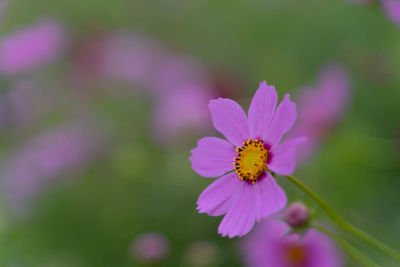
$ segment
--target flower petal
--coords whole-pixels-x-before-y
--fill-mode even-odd
[[[278,100],[278,96],[274,86],[268,86],[264,80],[260,85],[253,98],[249,108],[248,115],[248,119],[250,138],[254,139],[257,138],[262,138],[264,134],[267,130],[271,122]]]
[[[191,150],[192,156],[189,158],[192,163],[192,168],[199,174],[206,177],[216,177],[224,174],[229,171],[233,170],[233,166],[234,158],[236,154],[234,146],[228,142],[222,139],[214,137],[204,137],[198,141],[196,148]]]
[[[312,267],[326,266],[327,267],[338,267],[343,265],[342,262],[340,253],[338,249],[330,238],[324,234],[313,229],[309,229],[303,237],[303,245],[306,250],[307,255],[309,259],[309,266]]]
[[[211,100],[209,104],[209,108],[211,113],[213,123],[215,128],[225,136],[230,142],[236,146],[241,146],[243,142],[249,138],[249,134],[246,115],[242,108],[234,101],[229,99],[223,98],[219,98],[215,100]]]
[[[235,236],[242,236],[246,234],[251,230],[254,225],[256,218],[256,205],[255,207],[256,199],[255,189],[254,185],[242,182],[240,187],[233,197],[231,201],[231,206],[221,222],[219,227],[218,232],[224,236],[228,235],[231,238]]]
[[[257,209],[256,220],[259,221],[263,218],[277,212],[286,206],[287,200],[286,194],[282,188],[277,184],[275,180],[270,173],[266,172],[266,177],[261,180],[261,181],[256,183],[256,205]]]
[[[230,206],[231,202],[231,198],[238,189],[239,189],[242,182],[239,178],[236,173],[230,173],[220,178],[215,181],[204,190],[199,197],[197,202],[199,213],[206,213],[212,216],[219,216],[225,214],[228,210]]]
[[[270,125],[268,129],[263,138],[265,142],[269,144],[273,148],[278,144],[283,136],[293,125],[296,119],[297,114],[296,111],[296,107],[295,103],[291,102],[289,94],[286,94],[284,98],[278,107],[274,115]]]
[[[271,161],[268,165],[268,168],[277,173],[283,175],[290,175],[294,170],[296,165],[296,161],[295,154],[297,146],[303,144],[308,140],[304,137],[299,137],[301,138],[296,138],[288,140],[282,143],[275,148],[272,152],[272,156]]]

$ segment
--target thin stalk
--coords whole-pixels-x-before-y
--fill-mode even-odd
[[[352,257],[356,260],[360,262],[362,264],[367,267],[380,267],[380,266],[360,251],[344,240],[338,236],[331,232],[325,228],[317,224],[313,224],[312,227],[324,233],[334,240],[341,247]]]
[[[362,240],[367,243],[374,247],[383,253],[389,256],[399,262],[400,262],[400,255],[394,250],[388,246],[366,233],[349,223],[345,220],[335,211],[322,199],[314,192],[299,180],[293,176],[288,175],[290,176],[286,176],[289,180],[301,189],[317,202],[321,207],[331,218],[334,222],[345,230],[361,239]]]

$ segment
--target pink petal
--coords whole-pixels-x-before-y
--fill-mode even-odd
[[[199,197],[197,203],[198,207],[197,208],[200,213],[206,213],[212,216],[219,216],[225,214],[228,210],[230,206],[231,202],[231,198],[234,193],[239,189],[242,182],[236,174],[237,173],[230,173],[220,178],[215,181],[204,190]]]
[[[266,133],[265,133],[263,138],[266,143],[270,144],[273,149],[280,141],[283,136],[293,125],[296,119],[297,114],[296,113],[296,107],[295,103],[291,102],[289,94],[286,94],[284,98],[278,107],[274,115],[270,126]]]
[[[260,85],[253,98],[248,112],[248,120],[250,137],[253,139],[257,138],[261,138],[267,130],[269,126],[273,116],[276,106],[278,100],[278,96],[274,86],[268,86],[264,80]]]
[[[233,145],[226,141],[219,138],[213,137],[206,137],[199,140],[195,149],[191,150],[192,156],[189,158],[192,163],[192,168],[199,174],[206,177],[215,177],[223,175],[229,171],[233,170],[233,160],[236,155],[235,149]]]
[[[261,182],[256,183],[256,200],[257,214],[256,219],[258,221],[265,217],[277,212],[286,206],[287,200],[286,194],[282,188],[277,184],[275,180],[270,173],[267,173],[265,178],[260,181]]]
[[[211,100],[209,104],[209,108],[211,113],[213,123],[215,128],[225,136],[230,142],[236,146],[241,146],[243,142],[249,138],[249,134],[246,115],[242,108],[234,101],[229,99],[223,98],[219,98],[215,100]]]
[[[382,2],[383,8],[386,14],[386,16],[399,26],[400,26],[400,1],[396,0],[383,0]]]
[[[294,170],[296,165],[296,161],[295,154],[297,146],[305,143],[307,139],[304,137],[299,137],[301,138],[296,138],[288,140],[282,143],[274,150],[272,152],[273,155],[270,163],[268,164],[268,168],[277,173],[283,175],[290,175]]]
[[[254,225],[256,218],[256,198],[255,189],[254,185],[242,182],[240,187],[233,197],[231,201],[232,205],[227,213],[221,222],[219,227],[218,232],[224,236],[228,236],[231,238],[235,236],[242,236],[246,234],[251,230]]]
[[[310,267],[317,267],[321,266],[328,267],[338,267],[343,265],[342,262],[340,253],[338,249],[330,238],[324,234],[313,229],[309,229],[303,238],[303,243],[304,247],[308,253],[309,263],[308,263]]]

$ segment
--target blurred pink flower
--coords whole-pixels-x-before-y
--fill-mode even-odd
[[[156,41],[142,35],[136,34],[130,34],[126,32],[119,32],[121,33],[114,34],[105,39],[100,46],[101,51],[99,54],[99,72],[111,78],[129,82],[135,85],[148,86],[149,82],[152,80],[155,67],[158,63],[159,54],[162,50]]]
[[[179,136],[185,130],[195,130],[198,134],[210,128],[208,117],[207,102],[216,96],[216,94],[210,84],[205,70],[193,59],[179,55],[165,52],[154,69],[153,77],[148,86],[152,91],[155,101],[156,106],[153,120],[155,126],[158,139],[163,142],[170,141]]]
[[[209,106],[213,123],[216,129],[222,133],[228,141],[213,137],[206,137],[199,140],[196,148],[192,150],[191,160],[193,169],[199,174],[206,177],[215,177],[222,176],[205,189],[200,196],[197,202],[199,212],[215,216],[225,215],[219,227],[218,232],[225,236],[233,237],[246,235],[252,228],[255,222],[269,215],[282,209],[286,204],[286,197],[285,193],[272,176],[270,172],[286,175],[290,174],[294,171],[296,163],[294,155],[297,146],[305,141],[305,138],[299,138],[286,141],[280,144],[281,139],[292,126],[296,119],[296,107],[287,93],[277,109],[278,96],[274,86],[268,86],[264,80],[256,92],[250,105],[247,118],[242,108],[235,102],[229,99],[220,98],[210,101]],[[235,172],[231,172],[234,168]]]
[[[17,214],[25,211],[30,205],[35,196],[41,191],[52,184],[54,178],[84,165],[94,156],[99,144],[99,135],[94,134],[89,128],[83,128],[80,126],[68,125],[49,130],[34,138],[25,143],[20,150],[13,154],[4,164],[2,171],[2,196],[10,210]]]
[[[185,130],[196,130],[197,132],[201,132],[205,129],[210,129],[207,105],[210,99],[214,97],[206,85],[203,85],[194,83],[192,84],[183,84],[173,90],[155,96],[156,105],[154,113],[154,120],[157,138],[163,143],[165,141],[170,141]]]
[[[308,141],[298,149],[298,156],[304,161],[311,155],[319,144],[336,123],[347,107],[349,94],[349,78],[347,73],[340,65],[327,65],[321,72],[316,87],[312,88],[307,87],[302,89],[300,93],[298,108],[299,113],[298,120],[290,136],[293,137],[306,136]]]
[[[206,106],[209,100],[215,96],[215,91],[211,86],[205,69],[194,59],[177,53],[170,52],[156,39],[140,34],[121,31],[110,35],[102,33],[88,38],[79,46],[77,54],[86,56],[77,58],[78,73],[72,75],[82,81],[89,76],[116,81],[125,82],[136,89],[144,89],[153,99],[155,104],[153,120],[153,124],[156,130],[156,138],[163,144],[167,144],[177,138],[184,130],[193,130],[200,132],[210,128],[207,120],[208,114]],[[84,72],[84,77],[80,76]]]
[[[148,264],[161,262],[163,260],[168,256],[170,249],[170,245],[168,240],[165,236],[160,233],[154,232],[144,233],[136,237],[133,241],[131,245],[132,256],[138,261],[142,263]]]
[[[35,24],[3,38],[0,42],[0,73],[3,75],[14,75],[33,70],[53,61],[60,53],[63,45],[64,38],[64,34],[63,30],[59,24],[53,20],[43,19]]]
[[[290,227],[286,223],[276,220],[266,219],[243,241],[243,254],[246,266],[253,267],[320,267],[337,267],[342,266],[340,255],[337,249],[330,239],[325,235],[313,229],[308,229],[306,233],[300,238],[299,234],[295,233],[289,234]]]
[[[396,24],[399,26],[400,26],[400,0],[381,0],[382,5],[383,9],[386,14],[386,16]]]
[[[158,62],[155,65],[153,78],[150,82],[150,87],[156,90],[157,92],[162,91],[168,91],[172,89],[177,86],[181,86],[182,84],[193,83],[202,83],[208,80],[207,75],[205,71],[197,61],[192,58],[174,53],[165,51],[160,57]]]

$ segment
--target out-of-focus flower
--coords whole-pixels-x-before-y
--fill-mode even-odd
[[[156,105],[154,113],[154,120],[157,137],[161,142],[165,141],[169,141],[180,134],[182,131],[195,129],[199,132],[209,128],[209,117],[207,106],[208,101],[214,96],[208,89],[208,87],[204,87],[200,84],[183,84],[179,87],[167,93],[163,94],[156,98]]]
[[[197,202],[199,212],[215,216],[225,215],[217,231],[226,237],[243,236],[251,230],[255,222],[283,208],[286,204],[286,197],[285,193],[276,182],[270,172],[286,175],[291,174],[295,168],[295,151],[297,146],[306,140],[302,137],[286,141],[280,144],[281,139],[292,126],[296,119],[296,107],[287,93],[277,109],[278,96],[274,86],[269,86],[263,81],[253,98],[248,113],[248,119],[242,108],[233,100],[221,98],[210,101],[209,107],[215,128],[225,136],[228,141],[213,137],[206,137],[199,140],[196,148],[192,150],[191,160],[193,169],[199,174],[206,177],[215,177],[222,176],[203,191]]]
[[[17,214],[26,211],[37,194],[54,183],[54,178],[83,166],[94,156],[98,150],[100,142],[100,136],[95,134],[92,129],[76,125],[68,125],[48,130],[40,135],[25,143],[20,150],[13,154],[7,162],[3,165],[1,174],[2,178],[1,188],[3,197],[9,209]]]
[[[337,267],[342,265],[340,255],[337,249],[330,239],[325,235],[313,229],[308,229],[306,233],[300,238],[299,234],[295,233],[289,234],[290,227],[286,223],[276,220],[265,220],[254,230],[244,242],[243,247],[243,255],[247,266],[252,267],[262,267],[266,266],[273,267]]]
[[[382,6],[385,13],[387,17],[397,25],[400,26],[400,1],[398,0],[381,0]]]
[[[184,84],[197,83],[202,83],[207,80],[207,76],[204,70],[197,61],[192,58],[182,55],[175,53],[170,52],[166,52],[160,56],[159,60],[155,66],[153,79],[151,82],[150,87],[156,90],[155,93],[162,91],[169,91]]]
[[[291,137],[307,136],[307,142],[298,149],[298,155],[303,161],[309,157],[326,135],[335,125],[347,106],[349,94],[349,80],[347,72],[340,65],[328,65],[322,70],[315,88],[307,87],[301,90],[298,107],[299,118],[290,136]]]
[[[155,232],[151,232],[147,233],[144,233],[138,236],[132,241],[131,248],[132,257],[139,262],[147,264],[156,263],[160,262],[167,258],[170,251],[170,245],[168,240],[163,234]]]
[[[204,68],[193,59],[180,54],[169,51],[156,39],[137,33],[120,32],[109,35],[102,33],[92,36],[78,46],[77,55],[83,55],[76,59],[76,63],[78,72],[73,74],[73,78],[77,79],[80,84],[88,77],[92,77],[125,83],[136,89],[144,89],[154,99],[155,109],[153,120],[157,139],[163,144],[167,144],[179,136],[182,131],[191,129],[200,132],[209,128],[206,118],[208,114],[206,107],[207,102],[216,95],[211,86]]]
[[[160,58],[160,63],[156,65],[157,67],[154,71],[154,78],[149,85],[155,98],[156,107],[153,120],[155,125],[157,136],[160,141],[170,141],[179,136],[182,131],[190,129],[199,132],[204,132],[204,130],[209,129],[207,104],[211,98],[215,97],[216,94],[210,85],[204,70],[195,61],[185,57],[174,54],[167,54]]]
[[[0,42],[0,74],[5,75],[15,75],[34,70],[34,69],[42,67],[57,58],[62,49],[65,38],[64,32],[61,26],[55,21],[47,19],[44,19],[31,26],[13,33],[10,35],[3,38]]]
[[[196,267],[200,267],[215,266],[217,262],[218,255],[218,251],[217,247],[210,243],[205,241],[198,241],[191,244],[186,250],[184,258],[185,266]]]
[[[119,32],[121,33],[111,35],[103,41],[100,48],[101,50],[98,68],[101,73],[113,79],[117,79],[122,81],[129,82],[135,85],[148,86],[149,82],[153,80],[154,71],[156,66],[160,64],[159,60],[162,49],[155,40],[140,34],[130,34],[126,32]]]
[[[300,202],[294,202],[287,207],[284,214],[284,219],[290,226],[295,227],[301,227],[307,224],[309,220],[309,211],[307,207],[307,206]]]

